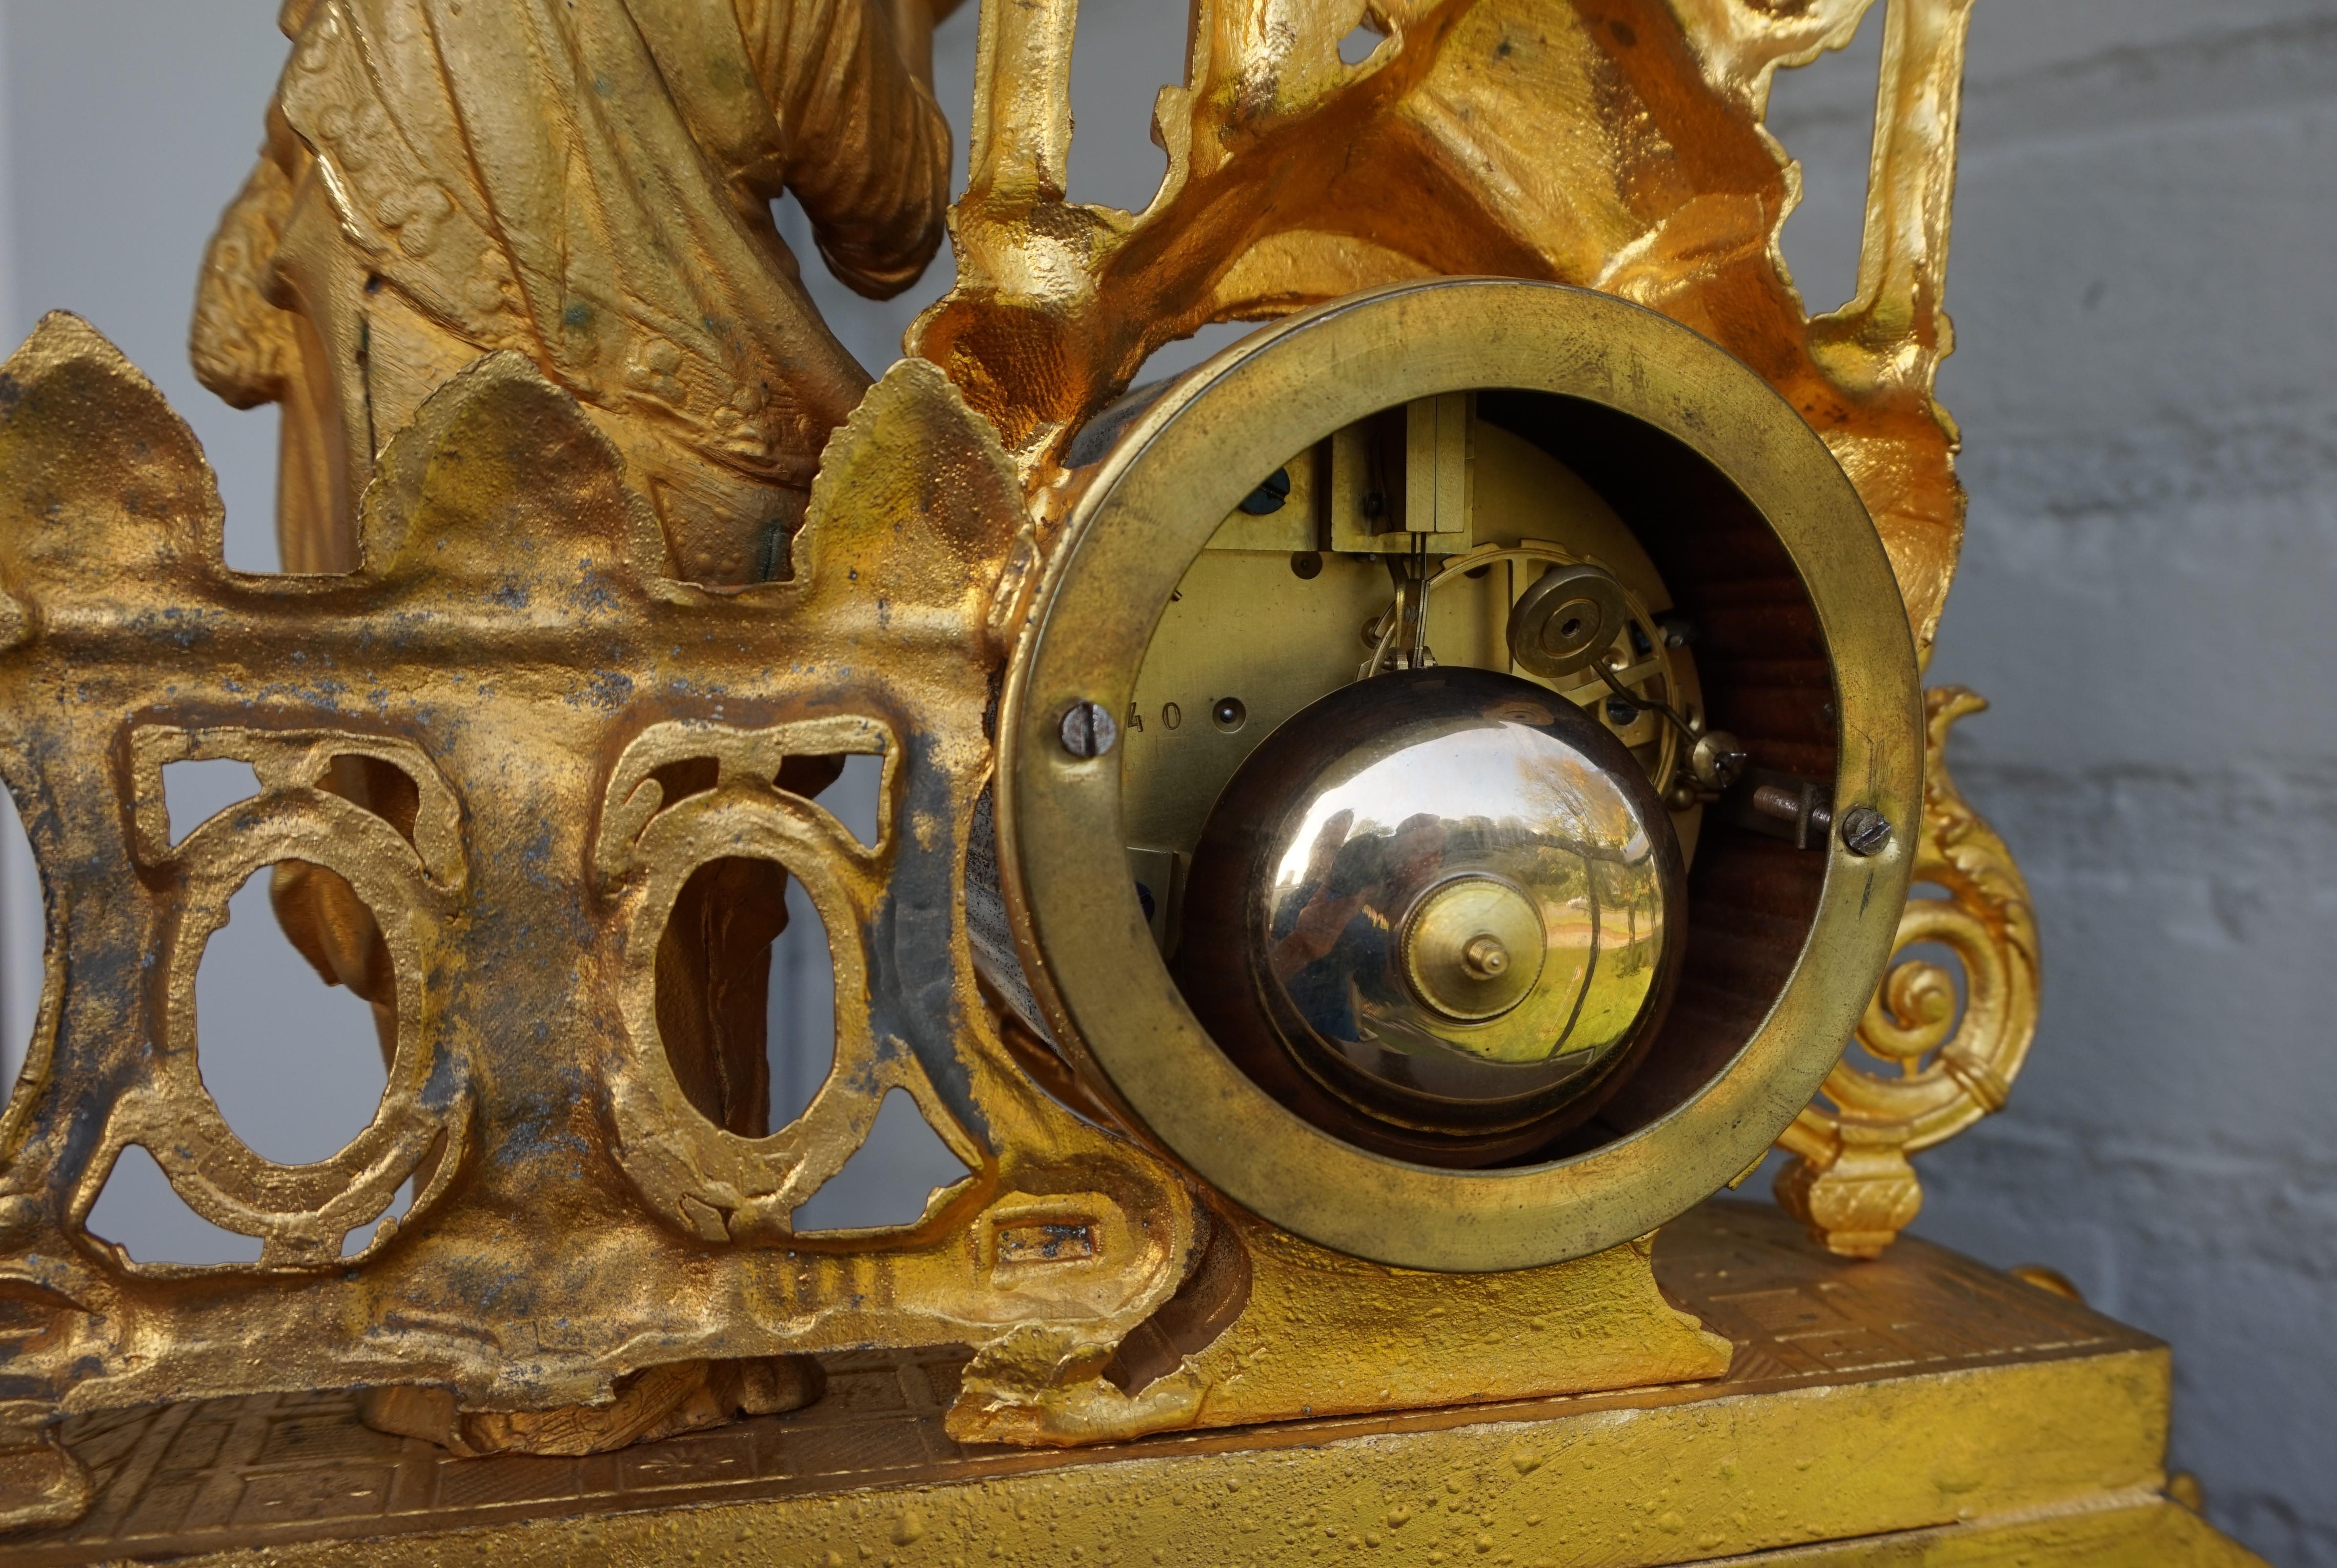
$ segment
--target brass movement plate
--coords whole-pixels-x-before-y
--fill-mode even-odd
[[[1240,765],[1285,720],[1354,680],[1369,645],[1357,633],[1390,608],[1393,592],[1384,555],[1362,553],[1404,533],[1342,537],[1361,514],[1356,497],[1320,476],[1351,426],[1283,466],[1292,487],[1281,510],[1261,517],[1234,511],[1191,564],[1159,617],[1122,721],[1122,806],[1131,846],[1189,859],[1212,806]],[[1453,530],[1435,536],[1449,553],[1528,544],[1599,564],[1621,580],[1644,626],[1674,606],[1653,561],[1614,509],[1572,471],[1516,434],[1471,416],[1464,476],[1445,483],[1470,499]],[[1505,638],[1511,607],[1549,562],[1501,559],[1440,584],[1428,599],[1427,642],[1442,664],[1501,670],[1555,690],[1595,715],[1639,756],[1661,792],[1676,761],[1668,726],[1649,708],[1626,720],[1608,713],[1603,682],[1592,672],[1546,681],[1513,663]],[[1681,650],[1633,657],[1621,683],[1691,713],[1703,703],[1692,656]],[[1692,848],[1700,804],[1673,814],[1685,853]],[[1238,701],[1239,720],[1228,725],[1214,710],[1226,698]],[[1293,554],[1308,555],[1306,577],[1294,568]]]
[[[359,1426],[347,1396],[255,1396],[76,1419],[66,1436],[98,1476],[99,1501],[77,1527],[0,1545],[0,1557],[22,1568],[212,1553],[206,1562],[398,1564],[493,1559],[502,1568],[577,1562],[895,1564],[1148,1563],[1163,1548],[1193,1565],[1286,1563],[1661,1564],[1744,1555],[1795,1563],[2250,1563],[2255,1560],[2159,1496],[2169,1380],[2164,1346],[2069,1301],[1913,1239],[1874,1263],[1830,1258],[1769,1207],[1715,1200],[1683,1217],[1657,1242],[1657,1270],[1674,1298],[1735,1341],[1730,1374],[1704,1386],[1179,1435],[1059,1454],[956,1445],[942,1430],[959,1359],[951,1352],[834,1359],[829,1396],[812,1409],[588,1458],[463,1458]]]

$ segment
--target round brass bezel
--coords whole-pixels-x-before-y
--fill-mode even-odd
[[[1745,1171],[1806,1104],[1841,1054],[1886,964],[1911,875],[1910,830],[1865,859],[1831,841],[1818,909],[1785,986],[1742,1049],[1698,1092],[1661,1117],[1591,1151],[1544,1164],[1466,1171],[1416,1166],[1345,1143],[1282,1107],[1218,1049],[1194,1016],[1159,956],[1125,867],[1119,756],[1073,757],[1054,734],[1061,712],[1078,700],[1125,712],[1160,611],[1212,534],[1264,474],[1335,429],[1410,399],[1486,387],[1553,394],[1607,406],[1689,446],[1720,471],[1772,528],[1812,600],[1833,665],[1839,736],[1836,801],[1868,804],[1911,828],[1919,808],[1922,730],[1914,650],[1902,598],[1874,527],[1846,476],[1812,429],[1752,370],[1695,332],[1642,308],[1585,289],[1501,279],[1442,278],[1354,295],[1264,328],[1193,370],[1128,426],[1095,470],[1054,554],[1007,676],[999,726],[998,813],[1003,889],[1032,986],[1058,1039],[1089,1079],[1201,1178],[1262,1218],[1330,1248],[1398,1267],[1451,1270],[1516,1269],[1586,1255],[1648,1233]]]

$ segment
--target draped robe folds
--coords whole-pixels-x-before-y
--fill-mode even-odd
[[[579,398],[624,454],[634,481],[655,505],[680,575],[724,583],[781,577],[821,447],[870,382],[817,316],[769,208],[783,190],[802,202],[828,267],[856,290],[881,299],[913,282],[938,246],[947,199],[948,130],[888,13],[869,0],[289,0],[282,19],[295,46],[270,112],[263,157],[207,255],[191,345],[200,376],[230,403],[286,405],[278,527],[287,570],[332,573],[356,567],[355,510],[376,454],[435,387],[483,353],[516,349]]]

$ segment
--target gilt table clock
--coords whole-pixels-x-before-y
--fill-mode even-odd
[[[211,244],[195,317],[197,368],[230,400],[283,404],[279,576],[226,570],[215,486],[188,429],[90,326],[51,316],[0,377],[0,754],[47,897],[46,984],[26,1066],[0,1128],[0,1514],[9,1562],[558,1563],[2237,1563],[2250,1560],[2166,1492],[2166,1350],[2056,1291],[1898,1238],[1921,1203],[1912,1156],[2003,1104],[2036,1020],[2038,947],[2020,874],[1941,761],[1971,693],[1919,684],[1962,527],[1952,425],[1933,399],[1967,0],[1888,0],[1859,288],[1841,311],[1807,316],[1777,249],[1799,174],[1761,122],[1773,74],[1844,44],[1874,0],[1193,0],[1187,72],[1152,111],[1168,172],[1141,213],[1066,200],[1074,0],[982,0],[968,189],[953,206],[922,0],[288,0],[291,47],[259,167]],[[388,1083],[372,1123],[329,1160],[287,1167],[240,1141],[204,1087],[193,975],[234,891],[262,875],[294,946],[376,1014]],[[763,1020],[791,878],[829,934],[837,997],[834,1068],[799,1118],[770,1125]],[[949,233],[958,278],[873,383],[823,326],[770,215],[783,190],[803,202],[826,268],[872,295],[905,288]],[[819,1230],[806,1211],[902,1092],[968,1170],[897,1228]],[[135,1145],[200,1215],[260,1245],[254,1264],[140,1264],[86,1227],[119,1157]],[[209,758],[249,763],[258,792],[201,823],[171,819],[163,770]],[[856,836],[818,799],[854,755],[882,770],[876,833]],[[1160,346],[1227,319],[1262,325],[1196,370],[1139,385]],[[1775,1209],[1720,1198],[1777,1145]]]

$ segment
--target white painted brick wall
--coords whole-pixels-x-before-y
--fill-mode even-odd
[[[1931,1195],[1919,1230],[2000,1264],[2039,1260],[2064,1269],[2097,1305],[2173,1342],[2178,1375],[2174,1463],[2201,1475],[2215,1519],[2285,1568],[2337,1562],[2337,1055],[2330,1039],[2337,1008],[2337,291],[2329,285],[2337,213],[2337,4],[1984,0],[1976,15],[1948,300],[1958,328],[1941,392],[1963,426],[1971,531],[1931,675],[1987,692],[1997,706],[1963,725],[1953,763],[1966,792],[2016,847],[2036,893],[2045,944],[2046,1011],[2035,1054],[2006,1113],[1922,1161]],[[1778,133],[1812,163],[1812,205],[1787,230],[1793,259],[1836,267],[1818,300],[1846,289],[1865,132],[1832,61],[1780,87]]]

